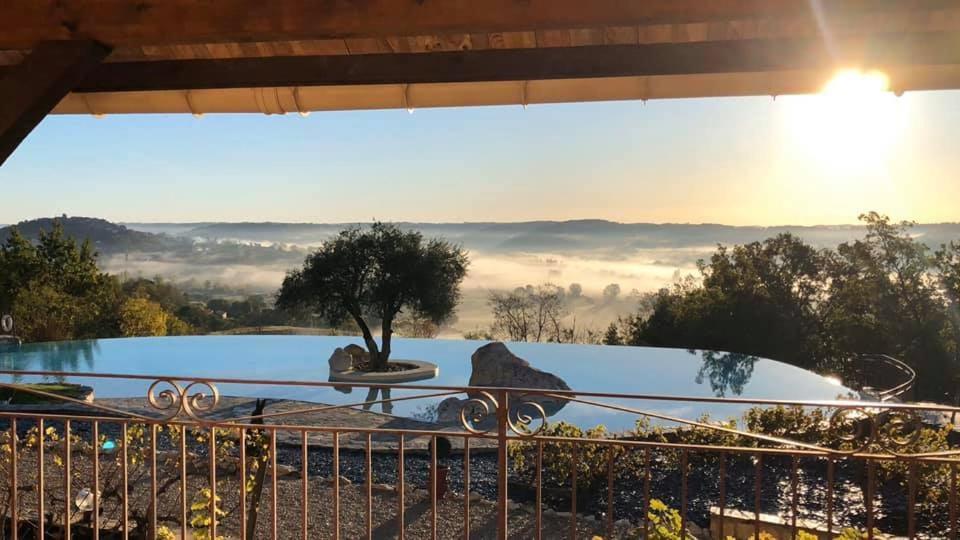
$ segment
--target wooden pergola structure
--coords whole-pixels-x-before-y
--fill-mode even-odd
[[[818,91],[837,68],[881,69],[888,75],[894,92],[960,88],[960,0],[3,0],[0,4],[0,165],[47,114],[82,114],[259,112],[267,114],[328,110],[549,103],[583,101],[805,93]]]

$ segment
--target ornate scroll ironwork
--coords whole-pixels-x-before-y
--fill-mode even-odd
[[[181,387],[174,379],[159,379],[150,386],[147,393],[147,399],[151,407],[165,414],[161,420],[169,420],[183,414],[192,419],[198,421],[204,421],[200,414],[211,411],[219,404],[220,396],[219,391],[215,385],[209,381],[199,380],[190,383],[185,387]],[[156,392],[162,385],[166,385],[169,387]],[[203,386],[210,392],[209,396],[202,390]],[[190,393],[196,386],[198,391]]]
[[[491,421],[495,416],[496,412],[499,407],[497,400],[488,392],[482,391],[478,393],[483,397],[476,397],[465,400],[460,406],[460,421],[465,430],[474,434],[481,434],[488,433],[496,423]],[[480,426],[486,424],[486,428]]]
[[[519,436],[528,437],[532,437],[543,431],[547,423],[547,414],[543,406],[535,401],[521,399],[509,412],[507,418],[508,425],[511,430]],[[532,427],[535,422],[539,422],[536,426]]]
[[[546,426],[548,416],[543,406],[535,401],[528,399],[525,394],[513,400],[508,399],[508,408],[506,419],[507,427],[515,434],[522,437],[532,437],[540,433]],[[460,408],[460,421],[465,430],[474,434],[482,434],[489,433],[496,425],[496,418],[501,404],[493,395],[485,391],[480,391],[478,397],[473,397],[464,401]]]
[[[899,457],[910,456],[909,452],[903,451],[916,444],[921,434],[922,420],[915,411],[900,409],[889,410],[877,413],[862,407],[845,407],[834,412],[830,418],[830,426],[845,447],[838,451],[848,454],[853,454],[878,449]]]
[[[7,314],[2,314],[0,317],[0,344],[11,344],[19,346],[21,343],[21,339],[13,334],[14,326],[14,321],[11,315]]]

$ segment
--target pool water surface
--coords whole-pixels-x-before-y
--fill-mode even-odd
[[[507,343],[509,349],[534,367],[561,377],[573,390],[659,396],[724,397],[799,400],[830,400],[851,392],[830,379],[774,360],[729,353],[677,349],[561,344]],[[323,382],[329,380],[328,358],[335,348],[363,342],[355,337],[278,336],[200,336],[192,337],[134,338],[27,344],[0,352],[0,366],[4,370],[89,372],[199,378],[233,378]],[[425,360],[439,365],[438,377],[413,384],[467,387],[471,372],[471,354],[488,342],[461,340],[427,340],[394,338],[392,359]],[[355,403],[383,398],[382,389],[354,387],[349,394],[343,389],[254,385],[218,384],[222,395],[294,399],[333,404]],[[602,401],[694,420],[706,413],[719,420],[738,416],[748,407],[741,404],[679,402],[674,401],[606,399]],[[581,403],[569,403],[549,420],[562,420],[586,427],[601,423],[614,430],[629,429],[637,417]],[[69,381],[93,386],[97,397],[144,397],[150,381],[77,377]],[[392,406],[375,405],[377,412],[429,418],[440,397],[398,402]],[[393,398],[429,392],[394,388],[386,391]],[[6,375],[4,381],[18,380],[26,382],[36,378]]]

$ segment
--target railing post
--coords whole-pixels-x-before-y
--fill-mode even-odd
[[[507,438],[509,407],[508,393],[504,390],[500,390],[497,395],[497,425],[498,447],[498,495],[497,499],[498,509],[497,534],[498,540],[506,540],[508,536],[508,511],[507,507],[508,493],[507,483],[508,479],[508,442]]]

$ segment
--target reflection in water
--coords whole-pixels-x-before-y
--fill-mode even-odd
[[[751,379],[757,357],[738,353],[724,353],[712,351],[702,351],[702,364],[695,378],[696,384],[703,384],[704,378],[708,378],[713,392],[717,397],[725,397],[728,391],[737,396],[741,395],[746,385]]]
[[[391,400],[391,389],[388,387],[371,387],[369,390],[365,399],[366,402],[363,406],[363,410],[370,411],[374,404],[368,402],[379,400],[377,399],[387,400]],[[392,414],[393,410],[393,403],[389,401],[384,402],[379,404],[383,413],[388,414]],[[378,394],[381,396],[378,399]]]
[[[0,369],[9,370],[75,371],[86,370],[92,370],[95,356],[99,353],[99,344],[91,339],[86,341],[70,341],[28,344],[19,349],[0,350]],[[63,383],[63,376],[45,376],[44,379]],[[13,375],[14,382],[21,380],[22,376]]]
[[[388,401],[377,404],[370,402],[391,399],[391,389],[388,387],[371,387],[368,391],[363,404],[362,408],[366,411],[372,410],[375,405],[379,405],[382,412],[386,414],[392,414],[394,406],[392,402]],[[354,387],[347,385],[338,385],[333,387],[335,390],[344,394],[351,394]],[[357,388],[363,388],[358,386]]]

